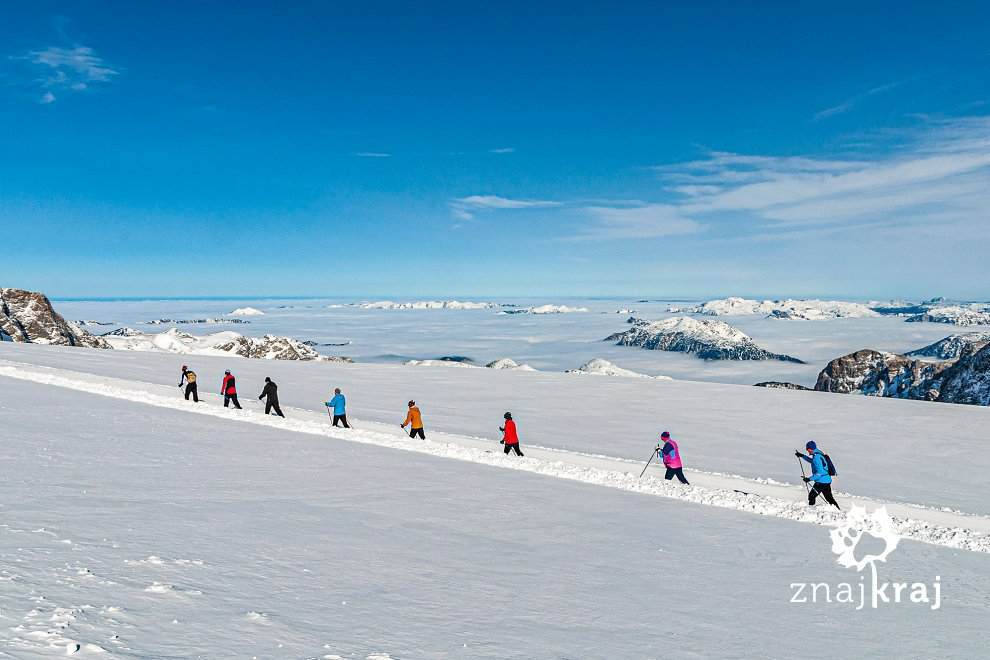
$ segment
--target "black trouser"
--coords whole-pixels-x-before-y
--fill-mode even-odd
[[[831,488],[831,484],[825,484],[814,482],[813,483],[808,496],[809,505],[813,506],[815,505],[818,494],[822,495],[826,502],[838,508],[840,508],[833,496]]]
[[[350,428],[346,418],[346,414],[342,414],[338,415],[335,414],[333,417],[333,426],[336,427],[338,426],[338,422],[342,422],[345,429],[346,428]]]
[[[412,428],[410,433],[410,437],[414,439],[418,435],[420,438],[425,440],[425,435],[424,430],[421,426],[420,428]]]
[[[190,394],[195,402],[199,402],[198,395],[198,388],[197,383],[193,382],[187,384],[185,390],[185,400],[189,400]]]
[[[686,478],[683,473],[683,469],[679,467],[680,468],[676,468],[666,467],[665,480],[671,480],[675,475],[682,484],[690,484]]]
[[[270,414],[273,409],[277,415],[281,417],[285,417],[280,408],[277,400],[274,401],[269,399],[270,400],[266,400],[265,409],[265,413],[266,415]]]
[[[236,392],[235,394],[225,394],[224,401],[224,408],[228,407],[230,402],[234,402],[233,403],[236,409],[241,409]]]
[[[520,451],[518,442],[511,444],[504,444],[504,452],[507,456],[513,449],[516,455],[521,457],[525,455]]]

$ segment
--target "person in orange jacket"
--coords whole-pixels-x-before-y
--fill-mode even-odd
[[[421,413],[414,400],[408,401],[408,412],[405,421],[401,424],[401,428],[405,429],[406,425],[410,425],[410,437],[414,438],[418,436],[425,441],[425,436]]]
[[[229,403],[232,401],[236,409],[241,409],[237,396],[235,377],[231,374],[230,370],[226,370],[222,383],[221,393],[224,397],[224,408],[229,407]]]
[[[507,456],[513,449],[516,455],[521,457],[525,455],[520,450],[518,437],[515,423],[510,412],[505,412],[504,417],[505,423],[504,427],[499,427],[499,430],[503,432],[503,438],[501,442],[504,446],[504,452]]]

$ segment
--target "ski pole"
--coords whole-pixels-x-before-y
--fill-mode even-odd
[[[808,485],[807,481],[804,481],[805,477],[804,466],[803,468],[804,463],[800,457],[796,457],[799,463],[799,468],[800,466],[802,476],[802,480],[804,484],[809,495],[810,495],[810,488]]]
[[[656,455],[656,450],[654,450],[651,454],[651,455],[646,465],[647,466],[644,466],[643,470],[639,476],[639,478],[641,478],[649,466],[652,462],[653,459]]]

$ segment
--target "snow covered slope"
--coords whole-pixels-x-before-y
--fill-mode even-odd
[[[906,318],[905,322],[926,322],[941,323],[964,326],[990,325],[990,313],[984,306],[938,306],[921,313]]]
[[[308,414],[289,410],[285,421],[250,411],[223,411],[214,399],[195,407],[169,408],[0,377],[0,424],[18,431],[4,442],[4,458],[17,478],[0,480],[0,612],[0,646],[13,657],[90,656],[109,658],[510,658],[783,657],[780,640],[811,625],[815,636],[839,641],[844,657],[979,657],[990,605],[984,597],[990,587],[986,556],[903,541],[883,567],[890,579],[930,582],[939,573],[944,594],[941,611],[909,604],[860,613],[850,605],[790,603],[793,581],[857,582],[857,573],[836,564],[827,529],[650,495],[653,489],[687,492],[648,474],[643,493],[595,486],[579,479],[593,470],[574,470],[575,480],[540,474],[540,459],[511,460],[498,453],[462,451],[488,463],[442,459],[423,449],[444,448],[444,442],[412,442],[395,428],[347,433],[321,423],[321,434],[292,429]],[[732,612],[732,634],[711,614]],[[155,361],[165,355],[123,354]],[[296,370],[319,366],[282,363]],[[657,621],[676,634],[658,633]]]
[[[359,307],[366,309],[396,310],[415,309],[476,310],[479,309],[492,309],[500,307],[497,304],[488,302],[466,302],[454,300],[447,300],[445,301],[426,301],[404,302],[382,301],[361,303]]]
[[[267,335],[260,337],[246,337],[232,331],[220,332],[202,336],[195,336],[174,328],[164,332],[155,334],[141,333],[129,328],[123,328],[102,336],[114,348],[120,350],[143,351],[155,351],[191,355],[234,355],[247,358],[285,360],[319,360],[324,359],[310,347],[292,338]]]
[[[232,310],[228,315],[237,317],[238,316],[261,316],[266,313],[254,307],[247,306],[249,307],[243,307]]]
[[[948,360],[959,358],[964,349],[972,345],[982,345],[990,342],[990,332],[972,332],[974,333],[954,334],[921,348],[904,354],[910,357],[931,357]]]
[[[501,358],[486,364],[487,368],[499,370],[511,370],[534,371],[536,370],[534,368],[526,364],[520,364],[509,358]]]
[[[702,320],[681,316],[654,322],[631,319],[633,327],[629,330],[614,334],[604,339],[625,346],[636,346],[652,350],[671,351],[689,353],[704,359],[715,360],[778,360],[801,363],[799,359],[789,356],[772,353],[761,348],[746,334],[722,321]]]
[[[730,297],[724,299],[712,300],[695,307],[684,309],[671,309],[676,313],[691,313],[715,316],[738,315],[758,315],[789,319],[814,320],[833,318],[860,318],[881,316],[864,304],[839,301],[805,300],[766,300],[760,301],[736,297]]]

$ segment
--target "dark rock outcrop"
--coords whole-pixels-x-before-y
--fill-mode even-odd
[[[974,345],[981,347],[990,342],[990,332],[975,332],[963,334],[953,334],[920,349],[908,352],[904,355],[911,357],[929,357],[947,360],[954,360],[959,358],[967,347]]]
[[[929,400],[937,400],[942,382],[942,372],[946,370],[948,364],[913,360],[905,356],[868,349],[864,349],[832,360],[819,375],[814,390],[841,393],[860,393],[871,396]]]
[[[981,346],[973,344],[964,349],[958,360],[943,373],[942,384],[938,400],[943,402],[976,405],[990,405],[990,343]]]
[[[42,293],[10,288],[0,288],[0,340],[17,342],[86,347],[106,349],[112,348],[106,341],[87,332],[77,325],[67,321],[54,310],[48,298]]]
[[[788,382],[774,381],[767,381],[758,383],[753,386],[774,389],[802,390],[803,391],[811,391],[812,388]]]

